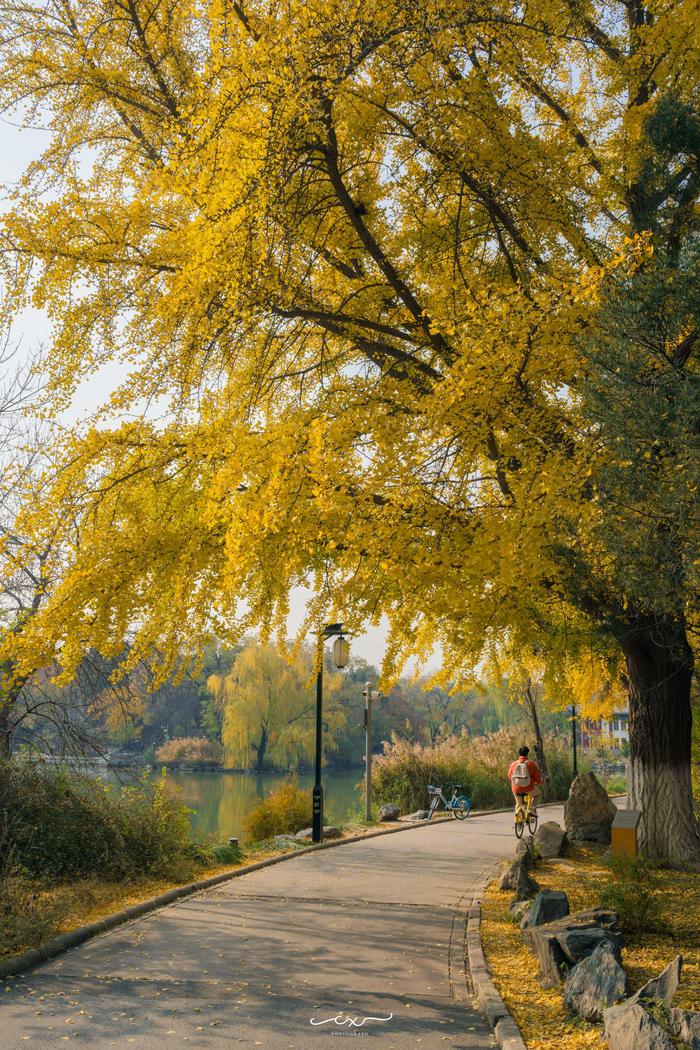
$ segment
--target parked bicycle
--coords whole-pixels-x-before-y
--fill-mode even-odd
[[[518,838],[522,838],[526,825],[533,836],[536,831],[538,823],[538,815],[537,811],[532,809],[533,796],[528,794],[516,796],[515,823],[515,833]],[[528,800],[523,804],[523,799]]]
[[[465,795],[457,793],[461,790],[461,785],[453,785],[452,796],[448,802],[443,794],[442,788],[432,785],[428,785],[427,789],[430,800],[429,807],[429,814],[428,819],[431,819],[441,803],[446,811],[450,811],[456,819],[462,820],[469,816],[471,809],[471,799]]]

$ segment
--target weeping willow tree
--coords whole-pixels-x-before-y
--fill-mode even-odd
[[[260,772],[266,767],[287,768],[310,761],[314,753],[316,697],[313,687],[314,659],[310,651],[302,649],[292,660],[285,659],[275,646],[251,643],[242,650],[225,676],[211,675],[207,684],[221,711],[222,738],[227,765],[242,768],[253,768]],[[340,685],[340,675],[325,675],[325,721],[324,744],[331,751],[334,747],[334,733],[344,724],[345,714],[334,701]]]

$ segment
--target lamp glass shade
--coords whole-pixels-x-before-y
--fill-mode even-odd
[[[348,642],[344,637],[340,636],[335,639],[333,646],[333,660],[336,667],[340,668],[344,668],[348,663],[350,655],[350,647]]]

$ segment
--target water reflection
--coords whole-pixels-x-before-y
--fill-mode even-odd
[[[214,835],[220,842],[231,836],[243,837],[243,819],[259,799],[265,797],[285,780],[285,774],[266,773],[249,775],[223,772],[171,772],[167,781],[179,790],[182,802],[195,811],[191,818],[193,830],[198,836]],[[362,771],[330,772],[324,773],[325,823],[343,822],[362,800],[355,787],[362,776]],[[313,783],[313,775],[301,775],[297,778],[301,788],[310,789]]]

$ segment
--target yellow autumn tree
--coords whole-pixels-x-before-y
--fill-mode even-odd
[[[314,754],[316,701],[312,683],[314,668],[313,654],[304,648],[289,661],[274,646],[251,642],[238,655],[227,675],[211,675],[207,684],[222,712],[222,739],[228,765],[261,771],[266,767],[288,768],[310,760]],[[345,716],[333,699],[338,689],[339,675],[326,675],[325,690],[326,700],[324,741],[332,750],[335,730],[343,723]]]
[[[391,629],[385,673],[440,641],[450,679],[467,678],[492,640],[571,656],[589,651],[625,663],[631,703],[631,803],[643,810],[642,841],[648,851],[681,863],[699,856],[690,785],[690,684],[697,617],[697,289],[690,277],[697,254],[698,35],[693,0],[601,3],[590,0],[376,2],[61,0],[51,4],[2,0],[2,103],[51,128],[50,144],[19,185],[1,233],[8,319],[28,304],[47,311],[54,323],[46,412],[57,415],[98,367],[120,361],[124,378],[93,421],[64,437],[38,506],[28,506],[21,527],[37,537],[64,530],[66,501],[78,507],[80,543],[65,536],[66,571],[43,611],[5,649],[17,669],[56,656],[69,677],[88,645],[114,655],[129,627],[137,630],[126,664],[159,651],[165,676],[185,636],[198,648],[211,635],[230,641],[256,625],[285,636],[290,589],[302,584],[313,593],[304,630],[340,613],[350,629],[386,613]]]

